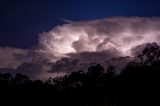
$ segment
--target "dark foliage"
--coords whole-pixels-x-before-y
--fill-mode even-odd
[[[32,81],[26,76],[18,73],[15,77],[12,76],[8,73],[4,74],[0,74],[0,82],[1,98],[7,100],[15,98],[19,101],[24,101],[24,103],[28,103],[30,101],[41,103],[41,102],[50,103],[56,106],[66,105],[81,106],[125,106],[151,105],[160,105],[159,100],[160,102],[159,96],[160,86],[159,88],[160,80],[160,64],[159,57],[160,57],[159,53],[160,49],[154,47],[150,49],[144,49],[143,53],[138,56],[144,62],[130,62],[122,71],[118,76],[115,72],[114,66],[110,65],[106,71],[104,69],[101,65],[91,66],[86,74],[84,71],[80,71],[74,72],[69,75],[54,78],[54,79],[51,78],[44,82],[40,80]],[[143,57],[145,56],[149,58],[144,61]]]

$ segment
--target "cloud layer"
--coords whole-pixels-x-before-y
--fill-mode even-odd
[[[119,69],[123,68],[132,58],[131,57],[140,52],[143,47],[144,43],[150,43],[155,42],[159,44],[160,42],[160,17],[145,18],[147,17],[112,17],[110,18],[87,21],[70,22],[60,26],[54,28],[48,32],[44,32],[40,34],[39,43],[36,47],[26,50],[22,49],[10,48],[0,48],[0,68],[7,68],[5,70],[18,72],[26,74],[34,78],[51,77],[68,73],[79,70],[86,70],[89,66],[97,64],[102,64],[106,69],[109,64],[115,65]]]
[[[43,46],[43,52],[50,55],[50,56],[57,57],[62,57],[69,53],[93,52],[105,51],[107,50],[114,49],[115,49],[122,53],[124,55],[131,55],[130,50],[131,48],[144,43],[155,42],[159,43],[160,39],[160,18],[155,18],[135,17],[112,17],[114,18],[110,18],[99,20],[85,21],[73,22],[59,26],[58,26],[50,31],[49,32],[45,32],[40,35],[40,45]],[[54,61],[53,57],[50,61]]]
[[[25,57],[28,52],[28,50],[26,49],[22,49],[7,47],[0,47],[0,68],[10,67],[11,68],[15,68],[21,64],[26,60]]]
[[[101,64],[107,67],[107,65],[112,64],[117,65],[119,68],[123,66],[119,61],[121,59],[125,65],[131,58],[129,59],[125,56],[134,56],[134,52],[133,48],[135,48],[140,45],[142,45],[146,43],[150,43],[154,42],[159,43],[160,41],[160,18],[156,17],[149,18],[143,17],[111,17],[111,18],[95,20],[88,21],[84,21],[72,22],[53,28],[51,31],[42,33],[40,36],[40,51],[53,63],[52,68],[52,72],[70,72],[75,71],[74,69],[78,70],[83,69],[87,69],[91,65],[97,64]],[[117,58],[119,57],[123,57],[125,58],[114,59],[112,58]]]
[[[37,47],[35,48],[28,49],[24,49],[8,47],[0,47],[0,73],[11,73],[12,75],[16,75],[14,74],[19,73],[24,74],[28,76],[32,79],[41,79],[43,80],[48,78],[49,77],[55,77],[59,75],[64,75],[64,73],[62,72],[56,73],[58,72],[52,73],[48,73],[48,69],[49,71],[51,68],[48,61],[47,61],[45,56],[37,51]]]

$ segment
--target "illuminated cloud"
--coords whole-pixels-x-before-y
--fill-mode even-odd
[[[115,49],[125,56],[127,55],[131,55],[130,49],[136,46],[141,44],[155,42],[159,43],[160,39],[160,18],[152,17],[154,18],[136,17],[113,17],[111,18],[110,18],[98,20],[85,21],[73,22],[59,26],[58,26],[50,31],[49,32],[45,32],[40,35],[40,39],[39,41],[42,48],[41,47],[41,52],[45,53],[46,54],[54,58],[50,58],[49,57],[50,61],[55,61],[63,57],[67,57],[69,53],[93,52],[97,52],[106,51],[114,48]]]
[[[36,47],[28,50],[12,48],[0,48],[0,71],[6,70],[6,72],[16,70],[14,71],[29,75],[32,79],[41,78],[54,77],[58,75],[63,75],[67,73],[70,73],[74,71],[83,70],[87,70],[88,67],[92,65],[99,64],[103,65],[105,70],[109,64],[116,65],[117,69],[122,69],[129,61],[133,59],[132,56],[135,56],[140,53],[146,43],[150,43],[155,42],[159,44],[160,42],[160,18],[156,17],[149,18],[141,17],[111,17],[111,18],[95,20],[87,21],[81,21],[75,22],[71,21],[63,25],[54,28],[48,32],[44,32],[40,34],[39,43]]]
[[[60,75],[64,75],[64,73],[62,72],[56,73],[48,73],[48,69],[49,71],[51,67],[45,57],[43,57],[43,55],[37,52],[36,51],[37,48],[27,49],[23,49],[8,47],[0,47],[0,73],[11,73],[12,75],[16,75],[14,74],[19,73],[24,74],[28,76],[32,79],[40,79],[44,80],[50,77],[55,77]]]
[[[38,50],[41,52],[53,63],[51,72],[71,72],[76,70],[85,69],[85,70],[91,65],[97,64],[101,64],[105,67],[110,64],[116,65],[120,68],[125,64],[132,59],[125,56],[134,56],[133,48],[143,44],[148,43],[154,42],[159,43],[160,41],[160,18],[152,17],[153,18],[137,17],[111,17],[111,18],[95,20],[88,21],[84,21],[72,22],[53,28],[51,31],[42,33],[40,36],[39,44],[41,48]],[[75,60],[77,64],[73,64]],[[123,61],[123,65],[119,62]],[[117,57],[123,57],[125,58],[120,58]],[[114,58],[118,58],[118,59],[112,59]]]

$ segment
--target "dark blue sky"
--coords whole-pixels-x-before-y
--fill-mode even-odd
[[[160,0],[0,0],[0,46],[10,46],[14,47],[27,48],[32,46],[33,45],[37,44],[38,40],[38,33],[40,33],[44,31],[48,31],[57,25],[58,25],[65,23],[61,20],[64,18],[66,19],[75,21],[80,20],[88,20],[100,18],[106,18],[112,16],[142,16],[147,17],[156,16],[160,16]]]

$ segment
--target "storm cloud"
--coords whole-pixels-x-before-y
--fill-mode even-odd
[[[49,77],[55,77],[59,75],[64,75],[64,73],[62,72],[56,73],[48,73],[48,69],[49,71],[51,68],[50,64],[46,58],[41,53],[37,52],[37,48],[39,47],[27,49],[14,48],[10,47],[0,47],[0,73],[11,73],[12,75],[16,75],[14,74],[19,73],[24,74],[28,76],[32,79],[34,80],[37,79],[41,79],[43,80],[48,78]]]
[[[103,65],[105,70],[109,64],[114,65],[118,69],[122,69],[129,61],[133,60],[133,57],[140,53],[146,43],[150,43],[155,42],[158,44],[160,43],[160,17],[149,17],[151,18],[143,17],[110,17],[110,18],[75,22],[70,20],[68,23],[58,26],[47,32],[44,32],[39,35],[39,43],[33,48],[26,50],[21,49],[5,48],[0,48],[0,68],[6,68],[13,71],[12,68],[16,70],[16,72],[20,72],[37,78],[46,77],[50,77],[59,75],[63,75],[69,73],[80,70],[87,70],[88,66],[99,64]]]
[[[113,48],[117,50],[123,54],[124,55],[131,55],[130,50],[131,48],[144,43],[148,43],[155,42],[159,43],[160,39],[160,18],[152,17],[153,18],[137,17],[114,17],[110,18],[96,20],[86,21],[73,22],[59,26],[58,26],[50,31],[49,32],[45,32],[40,35],[40,44],[43,48],[42,51],[49,55],[53,55],[53,57],[62,57],[69,53],[91,52],[105,51],[110,49]],[[55,61],[54,58],[51,58],[51,61]]]
[[[146,43],[150,43],[155,42],[159,44],[160,40],[160,18],[158,17],[153,17],[149,18],[143,17],[110,17],[110,18],[94,20],[73,22],[74,21],[72,21],[63,25],[55,27],[51,31],[40,34],[39,44],[41,48],[40,49],[41,52],[47,57],[48,57],[49,61],[53,62],[52,70],[53,72],[57,71],[61,71],[68,72],[73,71],[73,69],[86,69],[89,65],[96,64],[102,64],[107,65],[104,63],[107,63],[114,58],[130,56],[130,57],[134,56],[133,52],[133,48],[137,47],[138,45],[142,45]],[[76,65],[72,65],[72,61],[75,61],[73,60],[77,60],[77,61]],[[115,64],[117,65],[116,61]]]

